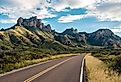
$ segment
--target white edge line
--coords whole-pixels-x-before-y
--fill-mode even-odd
[[[80,78],[80,82],[83,82],[83,77],[84,65],[84,58],[86,57],[84,57],[82,62],[81,69]]]
[[[41,62],[37,64],[30,65],[22,68],[16,69],[12,71],[1,74],[0,73],[0,77],[14,73],[20,71],[30,68],[36,66],[47,63],[52,61],[54,60],[48,60],[50,61]],[[55,60],[56,60],[56,59],[55,58]]]

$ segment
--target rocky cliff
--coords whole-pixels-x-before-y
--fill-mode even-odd
[[[51,33],[51,28],[50,24],[46,25],[44,25],[44,22],[43,24],[41,19],[37,19],[36,15],[35,17],[32,17],[28,19],[24,19],[21,17],[17,20],[17,24],[15,25],[20,26],[32,28],[38,28],[46,31],[50,31]]]

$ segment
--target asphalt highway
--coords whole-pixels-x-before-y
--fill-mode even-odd
[[[66,57],[58,59],[53,60],[48,62],[41,63],[26,69],[21,70],[19,71],[4,75],[5,76],[0,76],[0,82],[80,82],[80,74],[81,66],[83,59],[84,55],[82,53],[80,56]]]

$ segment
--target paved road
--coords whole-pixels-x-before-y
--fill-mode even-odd
[[[81,56],[67,57],[59,59],[52,60],[52,61],[40,64],[33,67],[32,67],[19,71],[0,77],[0,82],[79,82],[80,75],[81,63],[84,56],[85,55],[79,55]]]

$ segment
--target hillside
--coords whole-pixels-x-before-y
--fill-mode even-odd
[[[111,30],[107,29],[100,29],[92,33],[80,32],[78,32],[78,30],[73,28],[67,29],[64,32],[60,33],[57,32],[52,30],[50,24],[46,25],[43,23],[42,23],[41,19],[37,19],[37,17],[32,17],[28,19],[24,19],[21,17],[17,20],[17,24],[16,24],[12,27],[8,29],[2,29],[0,32],[0,45],[3,50],[8,48],[12,49],[19,46],[25,46],[42,47],[44,44],[44,47],[48,49],[48,46],[53,43],[55,43],[62,47],[67,48],[75,47],[86,48],[90,47],[97,46],[105,48],[121,48],[121,38],[113,33]]]
[[[55,44],[64,48],[68,46],[66,46],[65,45],[58,43],[60,42],[55,41],[53,33],[51,31],[51,26],[48,24],[47,26],[42,23],[41,22],[37,24],[36,21],[40,20],[35,17],[31,17],[30,19],[22,19],[24,20],[25,21],[21,22],[23,24],[20,24],[20,20],[21,18],[22,20],[21,16],[18,20],[16,25],[8,29],[3,30],[3,28],[0,32],[0,45],[1,49],[0,51],[3,50],[8,50],[16,48],[25,47],[31,47],[29,46],[33,47],[37,48],[37,47],[39,48],[44,47],[45,49],[49,49],[49,47],[53,45],[50,44]],[[32,25],[34,25],[35,22],[38,26],[38,27]],[[25,25],[26,22],[28,22],[27,24],[29,25]]]

